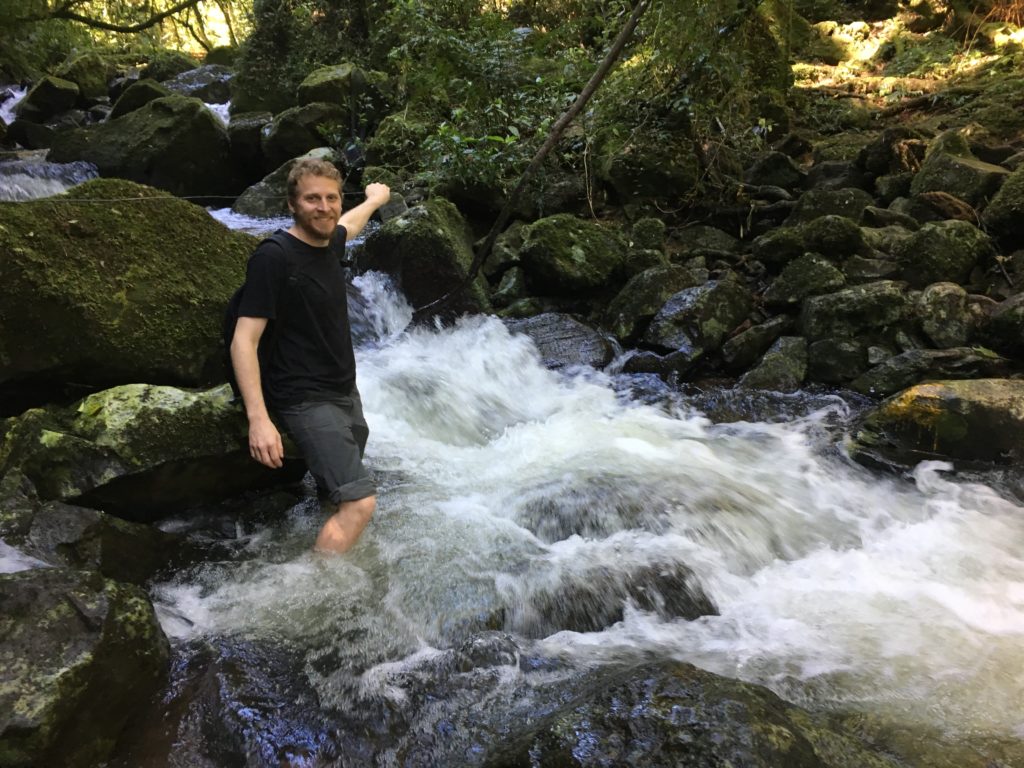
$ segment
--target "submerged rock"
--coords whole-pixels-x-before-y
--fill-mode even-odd
[[[105,762],[128,719],[155,693],[167,670],[169,647],[145,593],[137,587],[106,580],[93,572],[58,569],[38,569],[0,576],[0,687],[0,761],[13,768],[49,765],[88,768]]]
[[[871,464],[910,466],[927,459],[949,459],[959,462],[1020,466],[1024,461],[1024,380],[996,379],[979,379],[968,381],[939,381],[917,385],[886,400],[866,417],[851,445],[851,453],[857,460]]]
[[[513,333],[522,333],[530,337],[537,347],[546,366],[555,369],[577,366],[589,366],[600,370],[613,359],[614,347],[605,336],[568,315],[557,313],[544,313],[527,319],[507,320],[506,324]]]

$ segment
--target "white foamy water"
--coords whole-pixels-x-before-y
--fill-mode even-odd
[[[14,110],[15,106],[23,99],[26,94],[28,89],[12,85],[10,86],[0,86],[0,92],[9,91],[13,96],[0,104],[0,118],[8,125],[15,119]]]
[[[225,126],[229,125],[230,121],[230,102],[222,103],[204,103],[207,109]]]
[[[843,460],[828,444],[823,424],[844,417],[842,402],[786,423],[714,425],[697,412],[625,402],[602,374],[568,377],[543,369],[533,345],[492,318],[469,318],[451,328],[402,330],[408,309],[370,275],[361,286],[380,315],[378,342],[358,350],[359,383],[371,432],[368,460],[381,482],[378,513],[357,550],[344,558],[322,559],[307,552],[321,518],[316,503],[300,504],[276,530],[252,532],[246,563],[214,563],[158,589],[168,631],[179,637],[218,633],[281,634],[305,644],[308,659],[341,658],[340,667],[361,677],[366,688],[382,689],[391,675],[497,615],[513,633],[535,627],[541,596],[557,595],[568,607],[597,574],[615,585],[643,569],[658,573],[688,570],[721,614],[689,621],[638,610],[626,602],[624,620],[597,632],[550,631],[539,643],[544,652],[591,665],[651,657],[687,660],[718,673],[764,684],[809,709],[864,710],[954,736],[1024,737],[1024,556],[1024,509],[984,486],[954,483],[943,464],[922,465],[911,482],[881,477]],[[340,704],[340,672],[311,674],[325,703]]]
[[[243,231],[259,236],[268,234],[280,228],[287,228],[292,224],[292,219],[289,215],[271,219],[252,217],[237,213],[230,208],[222,208],[218,209],[207,209],[212,217],[229,228]]]

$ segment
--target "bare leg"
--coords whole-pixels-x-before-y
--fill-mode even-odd
[[[319,533],[314,547],[316,551],[339,554],[347,551],[356,543],[375,510],[376,502],[375,495],[358,500],[343,502],[336,511],[326,522]]]

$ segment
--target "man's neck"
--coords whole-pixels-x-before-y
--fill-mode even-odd
[[[305,230],[293,224],[287,231],[290,234],[301,241],[313,247],[321,248],[326,247],[330,244],[330,238],[326,239],[322,239],[318,237],[312,236]]]

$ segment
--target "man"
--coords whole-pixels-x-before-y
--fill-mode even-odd
[[[273,469],[283,466],[282,437],[269,412],[296,443],[322,494],[330,498],[332,513],[317,537],[315,550],[342,553],[354,546],[375,510],[376,489],[362,463],[368,432],[355,383],[355,363],[348,319],[345,274],[339,260],[347,239],[359,234],[373,213],[391,197],[385,184],[368,184],[365,202],[342,214],[342,176],[331,163],[316,158],[297,161],[288,178],[288,204],[294,222],[283,236],[263,242],[251,256],[230,353],[249,424],[249,445],[252,458]],[[261,367],[258,351],[259,340],[272,321],[274,342]]]

